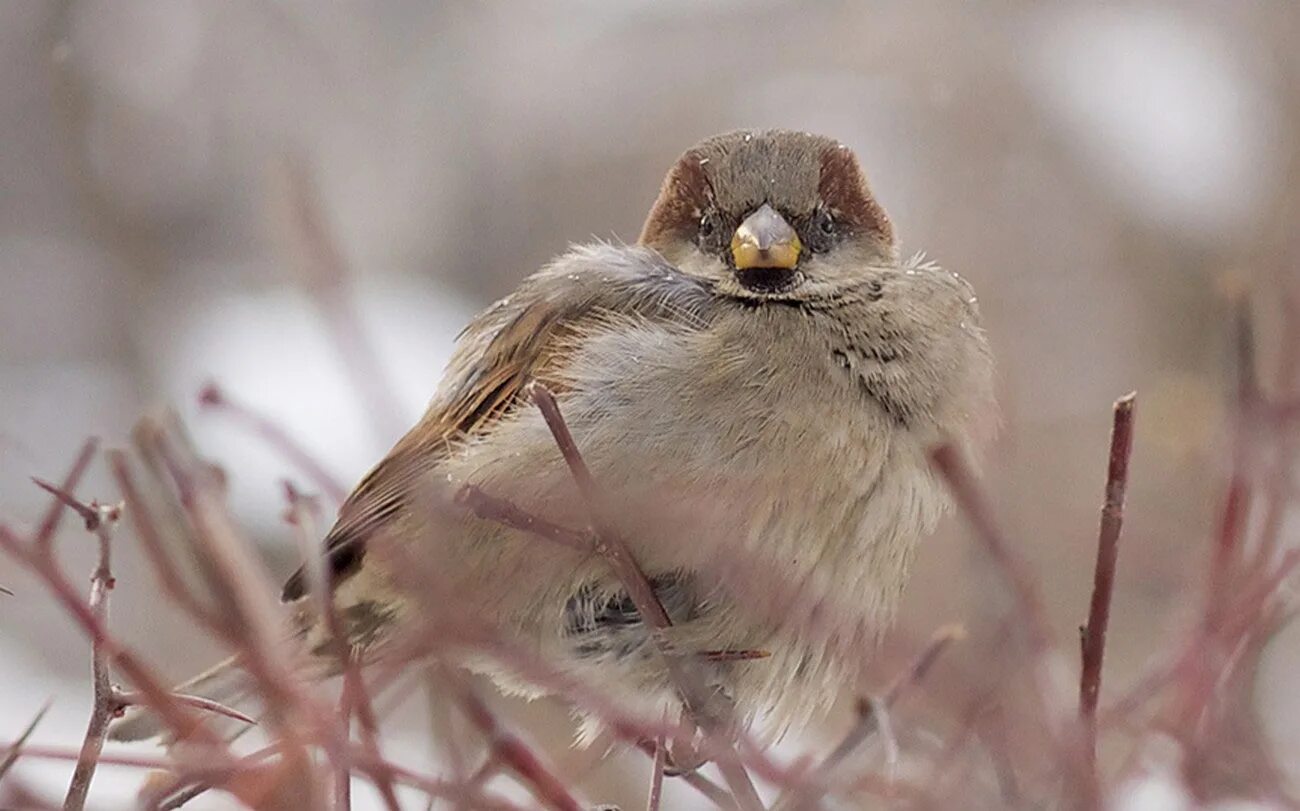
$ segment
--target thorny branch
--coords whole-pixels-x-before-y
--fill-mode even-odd
[[[110,720],[123,710],[121,698],[111,680],[111,662],[106,653],[102,639],[92,640],[92,666],[93,706],[85,737],[64,804],[65,811],[78,811],[83,808],[106,737]],[[83,517],[87,531],[95,533],[98,541],[98,563],[92,575],[88,607],[100,624],[107,628],[109,609],[109,594],[115,584],[111,569],[112,530],[120,516],[120,507],[81,503],[68,493],[38,480],[38,484],[49,491]]]
[[[294,771],[300,752],[327,752],[339,774],[360,774],[379,787],[409,786],[462,807],[519,809],[486,789],[493,778],[509,772],[545,807],[567,811],[582,807],[555,771],[498,720],[461,674],[450,675],[451,694],[491,749],[483,766],[447,780],[417,774],[382,757],[372,711],[361,709],[385,680],[347,680],[350,658],[342,658],[348,707],[359,717],[360,741],[352,742],[347,724],[282,659],[269,641],[273,621],[264,604],[247,617],[236,608],[247,589],[265,585],[199,460],[155,434],[151,451],[179,497],[210,588],[204,597],[188,587],[162,541],[164,535],[120,452],[108,456],[131,518],[165,594],[242,655],[260,693],[277,703],[283,722],[270,729],[273,744],[248,756],[236,756],[201,724],[196,710],[251,721],[249,716],[200,696],[177,694],[165,689],[149,667],[107,632],[110,508],[80,502],[72,494],[96,447],[87,443],[63,486],[40,482],[57,500],[29,538],[0,525],[0,548],[34,572],[89,636],[94,650],[96,706],[80,751],[27,746],[32,723],[16,741],[0,748],[2,775],[17,757],[49,757],[79,764],[67,801],[78,808],[97,762],[164,770],[179,788],[163,808],[209,788],[221,788],[256,808],[293,808],[267,800],[279,789],[293,797],[319,776],[310,769]],[[1096,769],[1099,688],[1132,436],[1132,399],[1123,397],[1116,405],[1107,487],[1079,683],[1079,731],[1065,715],[1072,701],[1053,692],[1050,664],[1058,656],[1035,582],[994,522],[985,498],[954,448],[940,448],[933,460],[1014,592],[1017,617],[1026,630],[1034,653],[1040,710],[1055,735],[1050,751],[1025,754],[1000,737],[977,734],[997,687],[964,704],[963,720],[934,763],[930,781],[885,781],[869,772],[846,779],[837,772],[879,727],[881,716],[906,688],[921,681],[954,635],[942,631],[874,703],[860,701],[856,723],[838,746],[815,766],[780,766],[739,736],[745,765],[783,791],[778,808],[816,807],[823,793],[875,792],[933,807],[946,791],[968,791],[975,783],[969,749],[978,742],[1014,784],[1007,796],[1033,798],[1036,771],[1023,765],[1028,757],[1050,757],[1054,772],[1088,781],[1066,783],[1079,807],[1101,807],[1103,781]],[[1173,687],[1172,719],[1161,720],[1185,747],[1188,763],[1203,763],[1233,672],[1242,668],[1243,652],[1277,626],[1280,590],[1300,564],[1300,550],[1276,548],[1270,540],[1291,493],[1274,485],[1262,530],[1248,520],[1255,456],[1264,443],[1254,432],[1290,430],[1288,402],[1267,402],[1253,376],[1253,337],[1248,322],[1238,328],[1238,427],[1233,468],[1214,544],[1214,559],[1227,564],[1211,574],[1204,618],[1182,647],[1133,689],[1148,697]],[[669,621],[648,581],[602,513],[601,494],[549,391],[533,392],[588,508],[591,525],[578,531],[558,526],[471,487],[457,499],[475,514],[573,549],[598,552],[620,578],[650,627],[664,630]],[[127,756],[92,748],[101,737],[100,707],[147,704],[185,744],[167,758]],[[70,583],[51,551],[62,512],[74,511],[104,538],[89,600]],[[646,806],[651,811],[662,805],[663,772],[673,727],[632,716],[594,693],[589,709],[607,718],[621,740],[640,740],[655,769]],[[737,753],[707,736],[703,744],[723,769],[734,796],[696,771],[680,777],[722,807],[753,808],[743,786],[753,787]],[[522,675],[540,674],[539,685],[562,676],[467,625],[427,647],[466,648],[516,664]],[[666,650],[676,685],[690,699],[694,660]],[[291,509],[305,545],[314,538],[311,506],[291,493]],[[106,678],[113,662],[137,687],[121,693]],[[4,803],[18,796],[39,804],[10,780]],[[744,658],[752,652],[693,652],[721,658]],[[1117,706],[1133,709],[1146,700],[1129,694]],[[556,691],[582,698],[588,694],[571,685]],[[239,636],[248,627],[256,628],[254,644]],[[730,732],[725,726],[705,730],[720,739]],[[338,616],[325,622],[341,638]],[[1267,796],[1286,798],[1277,788]]]
[[[89,635],[92,643],[92,683],[94,694],[91,716],[63,808],[76,810],[83,807],[103,748],[110,721],[131,704],[144,700],[156,707],[179,735],[194,734],[196,741],[205,737],[184,708],[187,703],[213,710],[212,702],[187,702],[167,692],[151,671],[107,633],[109,593],[115,584],[111,568],[112,531],[121,514],[121,506],[81,502],[72,493],[89,464],[97,444],[93,440],[86,443],[61,487],[36,478],[36,483],[55,497],[51,510],[71,509],[83,519],[87,531],[94,533],[98,542],[98,561],[92,575],[89,599],[83,601],[61,570],[53,554],[52,539],[60,521],[49,511],[32,539],[26,543],[11,530],[0,524],[0,548],[37,574]],[[111,682],[111,668],[115,662],[142,686],[141,694],[122,693]]]

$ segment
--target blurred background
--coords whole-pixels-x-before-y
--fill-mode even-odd
[[[1112,399],[1134,388],[1140,392],[1134,470],[1107,665],[1107,689],[1123,687],[1194,606],[1223,468],[1227,294],[1254,290],[1266,373],[1300,253],[1300,5],[1284,2],[798,2],[648,1],[314,3],[309,0],[8,0],[0,5],[0,517],[24,527],[36,523],[47,500],[27,477],[59,478],[87,434],[121,446],[137,416],[170,404],[184,413],[200,445],[228,470],[233,504],[278,576],[295,566],[277,481],[298,473],[230,419],[199,411],[195,396],[206,380],[285,426],[343,480],[354,482],[423,409],[463,322],[573,241],[635,236],[666,168],[696,139],[732,128],[777,126],[825,132],[856,149],[909,252],[923,250],[976,285],[998,361],[1003,424],[985,475],[1009,528],[1042,581],[1057,631],[1070,641],[1087,608]],[[0,739],[12,739],[48,697],[55,702],[37,741],[79,742],[89,700],[89,648],[36,585],[5,560],[0,569],[0,659]],[[360,399],[283,236],[283,167],[306,171],[351,277],[353,299],[396,402]],[[955,519],[922,548],[896,639],[924,638],[941,623],[960,620],[978,636],[1005,608],[999,581]],[[127,532],[119,543],[112,626],[177,679],[216,659],[220,651],[164,608]],[[562,707],[506,705],[593,798],[638,805],[646,766],[565,750],[572,731]],[[1300,764],[1300,634],[1282,634],[1267,653],[1255,697],[1283,764]],[[107,808],[129,802],[140,773],[104,767],[91,795]],[[69,521],[60,543],[72,572],[90,571],[91,542]],[[390,733],[418,764],[425,749],[418,713]],[[35,786],[61,793],[68,770],[29,762],[23,772]],[[116,498],[101,465],[78,493]],[[963,678],[960,652],[936,683]],[[842,716],[809,737],[830,736],[847,722]],[[681,792],[669,807],[695,808],[696,797]]]

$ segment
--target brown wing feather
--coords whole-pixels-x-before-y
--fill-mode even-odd
[[[443,388],[419,423],[362,480],[341,507],[337,521],[323,542],[335,584],[356,571],[364,558],[366,538],[405,509],[405,498],[419,478],[435,467],[458,441],[488,433],[519,405],[529,382],[540,379],[556,390],[563,391],[562,371],[569,355],[570,338],[606,321],[612,312],[666,320],[700,327],[709,293],[703,282],[678,272],[652,252],[638,248],[579,249],[529,279],[511,296],[479,315],[464,331],[449,367]],[[284,585],[282,600],[293,601],[306,595],[305,572],[300,568]]]

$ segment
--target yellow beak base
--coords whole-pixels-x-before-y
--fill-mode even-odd
[[[745,219],[734,233],[731,243],[731,249],[735,267],[739,270],[758,268],[794,269],[797,265],[802,249],[798,235],[785,219],[769,205],[765,204]]]

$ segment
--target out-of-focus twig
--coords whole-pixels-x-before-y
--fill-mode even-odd
[[[468,683],[461,677],[448,675],[446,681],[456,692],[462,709],[470,722],[485,738],[494,759],[517,775],[532,792],[538,801],[555,811],[583,811],[583,807],[572,795],[560,780],[542,761],[534,751],[502,726],[496,717]]]
[[[1095,771],[1097,726],[1096,713],[1099,699],[1104,651],[1114,584],[1132,444],[1135,393],[1130,393],[1117,400],[1114,404],[1104,503],[1102,509],[1092,593],[1087,621],[1080,629],[1082,653],[1080,685],[1080,713],[1083,723],[1084,751]]]
[[[718,766],[744,810],[762,808],[762,803],[734,748],[726,742],[729,724],[721,718],[713,718],[709,694],[698,672],[690,668],[685,656],[666,647],[660,633],[672,624],[651,584],[624,544],[603,519],[598,489],[551,392],[540,384],[534,383],[527,389],[543,416],[566,462],[587,507],[591,528],[588,533],[575,532],[528,513],[507,500],[492,496],[474,487],[461,488],[455,501],[480,517],[498,522],[567,547],[595,553],[606,562],[627,591],[634,605],[649,627],[672,680],[692,714],[708,731],[721,739],[713,747],[719,749]]]
[[[327,498],[335,504],[340,504],[348,497],[348,489],[280,425],[245,404],[231,398],[214,382],[209,382],[200,389],[198,401],[202,407],[227,416],[262,438],[271,447],[297,468],[324,493]]]
[[[779,811],[786,811],[814,807],[823,792],[829,788],[839,767],[880,728],[880,719],[877,707],[888,709],[896,703],[906,690],[924,680],[942,653],[954,642],[965,638],[965,629],[958,625],[949,625],[938,629],[921,652],[904,671],[896,676],[876,702],[861,698],[857,703],[857,720],[828,756],[802,779],[798,788],[783,795],[773,807]]]
[[[171,692],[171,698],[180,704],[188,706],[214,714],[223,716],[252,726],[257,724],[256,719],[236,709],[206,697],[177,692]],[[142,693],[126,691],[118,693],[118,699],[123,707],[147,705],[147,699]]]
[[[672,623],[649,579],[635,560],[621,537],[612,531],[604,519],[603,508],[597,486],[575,442],[553,394],[543,385],[533,382],[528,390],[545,420],[580,492],[591,519],[594,536],[593,551],[604,559],[628,591],[629,597],[647,624],[659,631],[670,627]]]
[[[660,634],[672,624],[650,581],[618,534],[613,531],[605,517],[600,493],[552,393],[542,384],[534,382],[529,385],[529,392],[542,414],[582,496],[589,514],[595,539],[593,550],[604,559],[621,582],[643,621],[655,631],[653,635],[668,670],[695,722],[719,739],[716,743],[722,750],[717,765],[742,810],[761,809],[763,804],[747,772],[737,756],[725,742],[732,733],[730,719],[717,717],[708,691],[698,673],[679,653],[668,649]]]
[[[227,632],[225,620],[215,607],[204,602],[186,585],[177,567],[167,552],[159,526],[135,481],[127,455],[121,450],[113,449],[106,452],[109,466],[124,501],[137,538],[142,545],[154,575],[159,581],[165,596],[174,602],[202,627],[218,637]]]
[[[965,629],[959,625],[949,625],[940,628],[932,636],[926,646],[905,670],[896,676],[879,698],[879,703],[887,709],[892,707],[910,687],[920,684],[927,676],[942,653],[952,644],[967,637]],[[878,728],[878,720],[871,701],[858,700],[858,721],[834,749],[822,765],[822,769],[831,769],[848,758],[853,752],[869,739]]]
[[[993,518],[991,510],[970,469],[957,447],[949,443],[944,443],[931,450],[930,457],[933,465],[946,481],[958,505],[978,537],[1011,587],[1033,646],[1038,651],[1051,648],[1052,636],[1041,596],[1034,580],[1025,563],[1014,553],[1010,544]]]
[[[1272,413],[1274,408],[1261,408],[1276,439],[1272,473],[1264,487],[1264,512],[1259,531],[1260,540],[1256,556],[1259,565],[1268,566],[1272,562],[1281,539],[1283,522],[1291,503],[1291,489],[1294,481],[1297,452],[1297,432],[1282,424]],[[1282,296],[1282,332],[1274,383],[1278,397],[1295,397],[1297,378],[1300,374],[1300,297],[1294,289]]]
[[[401,432],[402,412],[392,387],[384,374],[380,356],[363,329],[350,284],[351,274],[343,253],[328,225],[318,188],[307,168],[300,160],[284,158],[278,168],[282,233],[291,264],[298,275],[303,288],[321,312],[329,334],[358,395],[363,398],[363,406],[377,437],[386,442]]]
[[[465,485],[455,495],[454,502],[463,505],[479,518],[494,521],[508,527],[539,536],[558,544],[583,552],[592,552],[595,541],[591,536],[579,533],[523,510],[511,502],[488,494],[475,485]]]
[[[693,788],[719,808],[729,810],[735,808],[735,802],[729,792],[724,788],[697,770],[678,773],[675,777]],[[659,750],[651,739],[643,739],[637,742],[637,748],[653,760],[657,757]],[[667,750],[665,745],[662,749],[666,761]]]
[[[1096,807],[1098,787],[1081,751],[1082,741],[1066,709],[1068,674],[1054,639],[1039,589],[1027,565],[1015,552],[995,520],[990,506],[971,469],[955,444],[944,443],[929,451],[932,465],[945,481],[957,504],[1011,589],[1019,620],[1025,628],[1033,659],[1033,674],[1040,704],[1061,763],[1070,779],[1067,790],[1074,795],[1073,801],[1081,808]]]
[[[1232,335],[1236,385],[1234,389],[1232,422],[1231,471],[1222,508],[1208,575],[1206,605],[1206,622],[1211,625],[1216,624],[1228,586],[1236,572],[1251,499],[1250,465],[1254,456],[1253,420],[1259,412],[1262,399],[1255,368],[1256,356],[1254,329],[1248,303],[1243,299],[1236,303]]]
[[[358,718],[362,747],[378,763],[384,763],[378,742],[378,726],[370,696],[366,690],[360,665],[349,640],[348,632],[339,616],[326,570],[324,551],[317,541],[316,522],[317,506],[287,482],[285,488],[289,506],[289,519],[305,561],[310,587],[328,635],[328,642],[338,660],[343,679],[341,702],[344,710],[341,714],[344,734],[348,732],[350,714],[355,713]],[[391,776],[381,770],[376,785],[388,811],[400,811]],[[345,768],[337,784],[339,805],[345,810],[350,807],[350,780],[346,776],[350,772]]]

